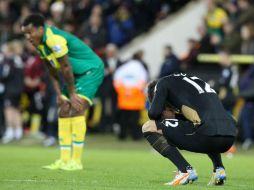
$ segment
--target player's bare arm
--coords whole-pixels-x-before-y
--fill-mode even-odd
[[[71,105],[74,110],[78,112],[84,111],[85,103],[83,99],[76,94],[74,84],[74,77],[72,71],[72,69],[68,60],[68,56],[66,55],[58,59],[58,61],[60,64],[61,69],[64,79],[66,83],[70,98]]]
[[[59,78],[58,71],[54,68],[45,60],[43,60],[44,62],[44,66],[45,64],[50,74],[50,77],[53,83],[53,85],[57,95],[57,103],[60,109],[59,110],[59,115],[62,117],[68,117],[70,115],[70,111],[71,105],[68,99],[66,99],[62,96],[61,91],[59,80]]]
[[[73,72],[72,74],[72,69],[70,65],[68,60],[68,56],[66,55],[62,57],[58,59],[58,60],[60,64],[62,73],[65,81],[67,85],[68,93],[69,91],[70,96],[74,94],[75,94],[74,79]]]
[[[53,83],[55,91],[56,91],[57,97],[57,102],[59,106],[64,105],[62,104],[67,104],[68,102],[67,100],[62,97],[61,90],[59,82],[59,78],[58,71],[54,68],[45,60],[43,60],[44,64],[47,68],[50,74],[50,77]]]

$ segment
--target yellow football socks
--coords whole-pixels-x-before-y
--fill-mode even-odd
[[[32,114],[31,119],[31,123],[30,130],[31,128],[31,133],[34,134],[38,133],[41,123],[41,115],[39,114]]]
[[[72,133],[71,126],[72,128],[71,118],[59,118],[58,121],[58,126],[59,124],[58,131],[59,140],[60,148],[60,159],[65,162],[67,163],[71,158],[71,147],[72,139],[71,137]]]
[[[75,116],[77,117],[72,117],[72,145],[73,149],[72,156],[72,160],[76,161],[77,163],[81,163],[81,159],[83,151],[83,147],[85,138],[86,130],[86,121],[84,116]]]

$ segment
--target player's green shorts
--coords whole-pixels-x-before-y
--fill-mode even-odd
[[[94,69],[87,71],[83,74],[79,75],[74,75],[75,81],[75,85],[76,93],[87,100],[90,104],[91,106],[92,104],[92,97],[93,99],[99,87],[103,80],[104,76],[104,68],[102,65],[102,67]],[[62,93],[64,96],[69,97],[68,95],[68,91],[66,86],[63,87]]]

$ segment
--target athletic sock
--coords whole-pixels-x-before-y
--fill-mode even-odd
[[[86,124],[85,117],[83,116],[78,116],[76,117],[72,117],[72,147],[73,145],[72,159],[76,161],[77,163],[81,163],[81,160],[83,151],[83,147],[85,138],[86,130]]]
[[[32,114],[31,119],[30,129],[32,134],[34,134],[38,133],[40,128],[41,122],[41,115],[39,114]]]
[[[189,166],[186,167],[186,170],[193,170],[193,167],[189,165]]]
[[[222,168],[220,167],[224,168],[221,157],[221,154],[219,153],[209,153],[208,155],[211,160],[212,160],[213,164],[213,172],[216,172],[217,167],[218,168]]]
[[[71,155],[71,122],[71,118],[59,118],[58,121],[59,128],[58,129],[59,140],[60,148],[60,159],[66,162],[70,161]]]
[[[177,148],[170,145],[168,143],[165,137],[161,134],[154,132],[146,132],[145,131],[144,136],[153,148],[163,156],[169,159],[181,172],[185,173],[188,171],[186,170],[190,165],[184,158],[177,149]]]

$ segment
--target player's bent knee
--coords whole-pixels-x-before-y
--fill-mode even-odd
[[[59,117],[70,117],[70,114],[71,108],[70,104],[64,104],[60,106],[59,109]]]
[[[77,110],[73,108],[71,108],[71,115],[72,117],[84,115],[85,111],[85,109]]]
[[[88,101],[84,99],[83,100],[82,105],[82,109],[77,110],[77,109],[72,106],[71,109],[71,115],[72,117],[84,115],[85,111],[89,109],[90,105]]]
[[[149,125],[149,121],[148,121],[144,123],[142,127],[142,133],[149,132],[150,126]]]
[[[156,121],[150,120],[148,121],[147,122],[143,124],[142,129],[142,131],[143,133],[148,132],[157,132],[157,130],[155,122]]]

